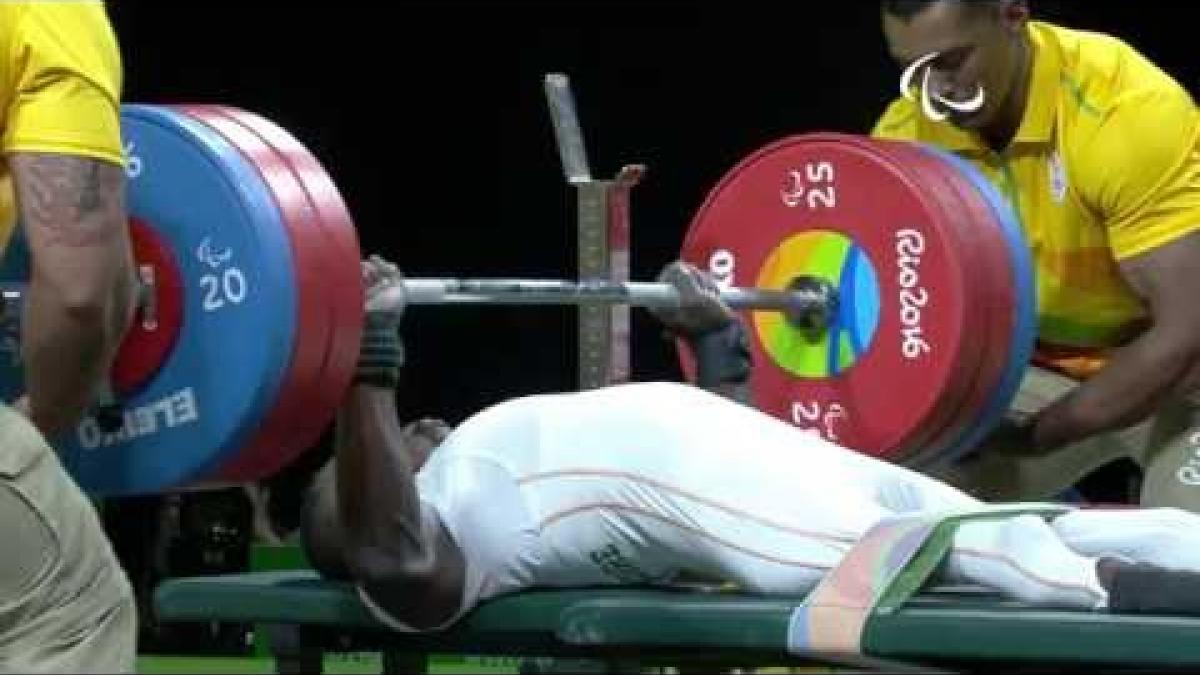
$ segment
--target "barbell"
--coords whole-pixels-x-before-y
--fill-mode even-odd
[[[414,278],[402,281],[403,293],[384,291],[377,300],[383,307],[393,301],[416,305],[479,304],[528,305],[568,305],[621,304],[645,308],[680,308],[681,299],[675,287],[664,282],[613,282],[600,280],[488,279]],[[785,290],[730,287],[719,289],[719,298],[733,309],[779,312],[789,323],[807,331],[820,331],[826,327],[828,319],[837,310],[837,290],[824,280],[809,276],[797,276]]]
[[[712,273],[725,300],[749,318],[755,364],[750,384],[761,409],[855,450],[907,464],[947,461],[971,448],[1008,407],[1033,345],[1032,270],[1019,225],[1003,198],[968,164],[927,147],[838,134],[803,134],[768,144],[732,168],[709,194],[691,222],[679,257]],[[224,105],[125,105],[121,117],[126,146],[131,240],[142,291],[139,309],[110,374],[112,426],[89,414],[57,447],[69,472],[92,494],[128,494],[261,479],[280,469],[315,441],[331,420],[350,383],[361,337],[363,304],[358,238],[348,209],[324,167],[291,134],[259,115]],[[441,305],[618,303],[667,308],[680,302],[671,286],[659,283],[580,280],[409,278],[403,284],[407,303]],[[28,251],[17,237],[0,260],[0,289],[18,303],[28,274]],[[0,362],[0,395],[13,399],[23,390],[17,329],[8,320],[0,348],[12,357]],[[689,350],[681,348],[681,367],[694,376]]]

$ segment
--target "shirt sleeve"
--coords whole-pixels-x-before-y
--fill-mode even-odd
[[[1114,255],[1118,260],[1134,256],[1163,245],[1200,228],[1200,150],[1197,146],[1198,118],[1194,103],[1184,90],[1165,87],[1134,92],[1121,97],[1105,113],[1094,133],[1082,141],[1075,167],[1079,192],[1088,206],[1096,210],[1105,222]]]
[[[13,34],[8,57],[13,67],[12,94],[0,143],[0,151],[6,154],[23,151],[52,152],[81,155],[123,165],[120,119],[120,103],[123,72],[118,43],[102,2],[36,2],[29,4]]]
[[[903,99],[896,99],[888,107],[877,121],[870,133],[872,137],[882,139],[908,141],[916,140],[918,134],[917,129],[917,111],[910,101]]]

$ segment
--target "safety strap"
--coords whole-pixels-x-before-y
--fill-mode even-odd
[[[865,631],[871,618],[892,613],[905,604],[926,582],[951,548],[955,531],[962,522],[1006,518],[1022,514],[1055,515],[1068,511],[1070,507],[1044,502],[981,506],[970,510],[895,516],[880,522],[868,531],[793,612],[788,630],[788,646],[791,653],[799,655],[826,654],[862,654]]]

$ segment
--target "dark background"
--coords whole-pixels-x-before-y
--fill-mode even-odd
[[[543,73],[562,70],[571,78],[595,176],[610,177],[625,163],[647,163],[650,172],[632,196],[634,278],[651,278],[677,251],[692,213],[713,183],[743,155],[783,135],[818,130],[865,132],[895,91],[898,72],[885,56],[876,1],[856,0],[766,3],[570,2],[540,3],[470,2],[177,3],[122,0],[109,7],[123,46],[127,102],[222,102],[264,114],[290,130],[312,150],[336,179],[355,216],[364,249],[393,258],[409,276],[575,276],[574,193],[563,181],[541,87]],[[454,421],[487,403],[518,394],[575,387],[575,330],[572,310],[561,308],[417,308],[407,318],[410,364],[401,403],[407,414],[440,414]],[[1034,3],[1037,17],[1120,34],[1196,92],[1200,74],[1191,27],[1200,12],[1192,3],[1087,1]],[[635,312],[634,376],[641,379],[679,377],[673,352],[641,312]]]

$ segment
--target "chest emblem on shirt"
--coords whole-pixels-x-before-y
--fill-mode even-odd
[[[649,575],[640,568],[628,557],[612,544],[608,544],[604,547],[589,554],[591,561],[598,566],[605,575],[619,582],[629,584],[637,584],[654,583],[660,580]]]
[[[1049,173],[1050,189],[1051,195],[1055,202],[1061,204],[1065,198],[1068,186],[1065,168],[1060,153],[1056,151],[1049,157]]]

